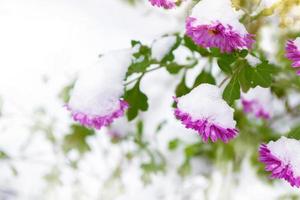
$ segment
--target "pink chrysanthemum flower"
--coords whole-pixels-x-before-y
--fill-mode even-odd
[[[294,139],[290,139],[285,137],[281,137],[280,139],[274,142],[272,141],[267,144],[261,144],[259,151],[260,157],[260,161],[266,165],[265,170],[272,173],[270,178],[275,178],[284,179],[289,182],[293,186],[300,187],[300,156],[299,158],[300,150],[300,141]]]
[[[149,0],[150,2],[153,6],[162,7],[166,9],[170,9],[175,7],[176,6],[176,2],[173,0]]]
[[[201,84],[201,85],[192,90],[189,94],[175,99],[177,106],[174,113],[177,119],[181,121],[186,127],[195,130],[202,138],[206,143],[209,139],[213,142],[215,142],[219,139],[226,143],[230,140],[237,136],[238,130],[235,128],[236,124],[235,120],[233,119],[233,115],[234,111],[222,98],[220,89],[216,86],[208,84]]]
[[[290,60],[292,61],[292,66],[295,68],[299,68],[300,66],[300,37],[299,37],[295,40],[289,40],[286,45],[286,57]],[[297,74],[300,75],[300,70],[299,71],[298,69]]]
[[[249,34],[245,28],[244,25],[239,22],[239,15],[232,8],[230,0],[220,0],[216,1],[208,0],[202,0],[194,7],[191,16],[187,18],[186,23],[186,34],[193,39],[196,44],[205,48],[212,48],[210,47],[219,48],[223,52],[229,53],[236,50],[245,49],[250,49],[254,42],[253,35]]]
[[[99,129],[112,123],[117,118],[121,117],[128,107],[128,103],[121,99],[123,92],[123,80],[125,77],[126,72],[131,62],[131,52],[129,51],[123,51],[113,52],[102,56],[95,66],[85,69],[81,72],[72,92],[70,100],[67,106],[68,110],[72,113],[73,119],[85,126],[91,128]]]
[[[258,87],[252,89],[245,94],[242,95],[241,102],[245,113],[251,113],[255,115],[255,117],[265,119],[270,119],[271,117],[271,112],[272,96],[270,90],[265,88]]]

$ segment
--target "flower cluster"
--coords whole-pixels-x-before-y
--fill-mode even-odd
[[[222,99],[220,89],[216,86],[208,84],[202,84],[194,89],[188,94],[184,96],[174,99],[177,103],[177,107],[174,113],[177,119],[178,119],[188,128],[195,130],[202,138],[206,143],[210,138],[212,142],[216,142],[219,139],[226,143],[230,140],[237,136],[238,131],[235,127],[236,123],[233,118],[233,114],[234,110]]]
[[[117,118],[121,117],[130,105],[122,99],[124,88],[123,80],[129,67],[132,63],[132,54],[139,58],[141,62],[134,63],[136,72],[147,72],[138,67],[161,62],[166,65],[169,58],[173,56],[172,51],[180,43],[176,35],[164,37],[154,42],[151,49],[147,47],[144,51],[147,54],[133,52],[133,50],[118,51],[103,55],[95,66],[86,69],[82,72],[75,85],[67,108],[71,113],[74,120],[87,127],[98,129],[109,125]],[[248,33],[245,27],[240,21],[240,13],[234,10],[230,0],[201,0],[193,9],[191,14],[186,20],[186,35],[192,39],[194,43],[204,48],[218,48],[223,54],[252,48],[254,42],[254,35]],[[204,83],[196,87],[184,96],[174,97],[176,104],[174,115],[188,129],[195,130],[201,137],[204,142],[222,140],[225,144],[239,134],[234,117],[234,111],[222,97],[222,92],[220,88],[214,85]],[[260,159],[266,166],[266,170],[272,173],[271,177],[285,179],[293,186],[300,187],[300,141],[283,137],[277,141],[261,145],[259,151]],[[272,97],[270,89],[255,87],[241,97],[241,103],[245,113],[252,113],[256,118],[270,119],[272,114],[270,109]],[[286,57],[292,61],[292,66],[296,68],[300,67],[300,37],[294,40],[289,40],[286,45]],[[181,0],[149,0],[153,6],[162,7],[166,9],[174,8],[182,2]],[[250,54],[240,57],[248,62],[250,71],[257,67],[263,63],[254,54]],[[119,137],[118,131],[112,130],[111,137]],[[250,80],[251,85],[245,89],[259,85]],[[264,77],[267,70],[263,69],[260,77]],[[148,99],[141,94],[139,99]],[[300,76],[300,69],[296,72]],[[265,87],[265,83],[259,86]],[[181,70],[181,66],[176,66]],[[240,95],[240,85],[238,91]]]

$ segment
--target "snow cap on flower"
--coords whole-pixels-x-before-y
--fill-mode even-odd
[[[120,99],[123,94],[123,82],[128,68],[131,63],[131,50],[125,50],[123,51],[118,51],[109,53],[102,56],[97,63],[97,64],[92,67],[84,69],[76,82],[67,107],[71,112],[74,120],[77,121],[83,125],[92,128],[99,129],[104,126],[106,126],[113,122],[115,118],[122,116],[129,105],[124,100]]]
[[[249,90],[246,94],[242,94],[241,102],[245,113],[251,113],[255,115],[255,117],[265,119],[270,119],[271,117],[271,111],[272,95],[270,89],[257,86],[257,87],[254,88]]]
[[[300,66],[300,37],[299,37],[294,40],[289,40],[286,45],[286,56],[291,62],[292,60],[292,66],[295,68],[299,68]],[[300,75],[300,70],[299,71],[298,69],[297,74]]]
[[[177,39],[176,36],[172,35],[170,36],[166,36],[154,41],[152,45],[151,51],[152,53],[152,58],[160,62],[167,54],[171,51],[175,44]]]
[[[223,100],[220,89],[216,86],[208,84],[202,84],[197,87],[193,89],[190,93],[184,96],[174,99],[177,103],[177,107],[174,112],[177,119],[181,120],[182,124],[184,124],[186,128],[189,128],[197,131],[204,141],[207,142],[210,138],[212,142],[216,142],[219,139],[226,143],[231,139],[233,139],[238,134],[238,130],[235,127],[236,123],[233,117],[234,110]]]
[[[299,140],[291,139],[285,137],[281,137],[278,141],[272,141],[267,144],[262,144],[259,149],[260,157],[260,161],[266,165],[265,170],[271,172],[271,178],[275,178],[284,179],[289,182],[293,186],[300,187],[300,142]]]
[[[229,53],[235,50],[246,49],[250,49],[254,42],[253,35],[249,34],[243,24],[239,23],[239,13],[234,10],[230,0],[202,0],[194,7],[191,15],[187,18],[186,23],[186,34],[193,39],[195,43],[205,48],[213,47],[218,48],[223,52],[227,52]]]
[[[176,7],[177,2],[178,3],[180,3],[184,0],[149,0],[152,5],[154,6],[161,7],[167,9],[171,9],[175,7]]]

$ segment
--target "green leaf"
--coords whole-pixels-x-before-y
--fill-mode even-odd
[[[134,73],[142,73],[146,71],[146,70],[152,63],[151,58],[150,60],[151,54],[151,50],[148,46],[144,45],[139,41],[132,40],[131,43],[132,47],[139,45],[139,48],[137,52],[133,54],[132,64],[129,67],[126,76],[127,77]]]
[[[223,93],[223,97],[226,102],[230,105],[231,105],[235,102],[234,101],[240,98],[240,85],[238,80],[238,76],[236,75],[234,75],[231,79],[227,86],[226,87]]]
[[[243,66],[239,72],[238,77],[240,85],[242,89],[242,91],[246,93],[251,87],[252,86],[251,77],[251,67],[247,65]]]
[[[0,159],[8,159],[9,157],[7,153],[1,150],[0,151]]]
[[[210,51],[213,57],[220,57],[222,54],[219,48],[218,48],[212,47],[214,48],[210,48]]]
[[[248,55],[248,50],[244,49],[243,50],[239,52],[239,55],[244,58]]]
[[[205,71],[202,71],[197,77],[194,83],[193,88],[197,87],[198,86],[203,83],[207,83],[215,85],[216,83],[215,78],[209,73]]]
[[[165,65],[167,71],[171,74],[178,74],[178,73],[182,68],[183,70],[183,66],[180,65],[176,63],[169,63]]]
[[[141,73],[145,72],[147,68],[151,65],[151,62],[148,57],[144,57],[144,59],[143,60],[139,62],[135,62],[130,65],[127,72],[127,77],[133,74],[134,73]]]
[[[294,127],[288,134],[289,139],[290,138],[294,138],[295,139],[300,140],[300,126],[296,126],[298,127]]]
[[[210,55],[210,52],[206,49],[201,47],[194,43],[194,42],[191,38],[186,35],[184,37],[184,45],[192,51],[194,51],[198,52],[201,56],[205,57]]]
[[[186,160],[178,169],[178,173],[183,177],[186,176],[191,173],[192,169],[190,162],[190,160]]]
[[[179,97],[184,95],[190,92],[191,90],[190,88],[186,86],[185,80],[185,76],[184,76],[181,81],[177,86],[175,91],[176,97]]]
[[[258,85],[262,87],[267,88],[271,86],[272,82],[272,74],[274,70],[272,69],[273,67],[266,62],[264,62],[253,68],[252,69],[252,74],[251,79],[253,82],[253,87],[257,86]]]
[[[66,86],[60,91],[59,96],[60,99],[64,101],[63,102],[67,103],[69,101],[70,97],[70,93],[74,86],[75,82],[72,82],[72,83]]]
[[[138,81],[132,89],[125,91],[124,99],[130,104],[129,108],[127,111],[127,117],[129,121],[133,120],[138,114],[139,111],[146,111],[148,108],[148,99],[146,95],[142,92],[140,90],[140,82]]]
[[[232,54],[222,54],[222,56],[218,59],[217,64],[218,62],[218,65],[223,72],[230,75],[232,74],[232,71],[231,64],[235,61],[236,57]]]
[[[94,135],[94,131],[90,129],[88,129],[82,126],[73,124],[71,127],[71,133],[65,136],[64,140],[63,141],[63,148],[65,153],[69,153],[68,152],[73,149],[77,150],[80,154],[83,154],[90,150],[90,148],[87,142],[87,138],[92,135]]]
[[[170,141],[169,140],[168,149],[172,151],[176,150],[180,143],[181,142],[180,139],[176,138],[177,139],[174,139]]]

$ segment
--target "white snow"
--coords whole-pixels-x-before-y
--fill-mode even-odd
[[[97,64],[89,68],[84,69],[81,73],[74,87],[69,104],[72,110],[90,115],[99,115],[101,116],[106,115],[118,109],[119,105],[119,99],[123,93],[123,81],[125,77],[126,72],[131,62],[131,50],[124,50],[122,51],[115,51],[101,56]]]
[[[246,59],[251,66],[255,66],[259,64],[261,64],[261,62],[257,57],[253,56],[250,54],[249,53],[246,57]]]
[[[272,107],[272,94],[269,88],[263,88],[259,86],[256,87],[251,89],[246,93],[243,93],[242,96],[245,99],[250,101],[254,100],[258,102],[262,107],[262,108],[270,114],[271,114],[273,110]]]
[[[274,141],[269,142],[267,145],[273,155],[274,155],[287,165],[290,164],[294,173],[295,177],[300,177],[300,141],[295,139],[285,138],[287,137],[282,136],[280,139],[274,142]]]
[[[209,119],[210,123],[214,123],[226,128],[235,128],[236,123],[233,118],[234,111],[222,98],[220,89],[216,86],[208,84],[202,84],[194,89],[188,94],[179,98],[178,99],[178,108],[183,111],[189,113],[193,119]]]
[[[197,25],[202,25],[211,24],[216,22],[220,22],[224,25],[231,25],[235,31],[239,33],[244,35],[248,33],[244,26],[244,25],[239,22],[240,14],[239,12],[235,11],[232,5],[230,0],[202,0],[193,8],[191,16],[192,17],[196,18],[198,20],[194,23],[195,27]]]
[[[297,47],[299,51],[300,49],[300,37],[297,37],[294,41],[294,43]]]
[[[155,41],[154,42],[152,45],[152,58],[158,61],[161,61],[171,50],[174,45],[175,45],[176,41],[176,36],[165,36],[167,37],[163,37]]]

